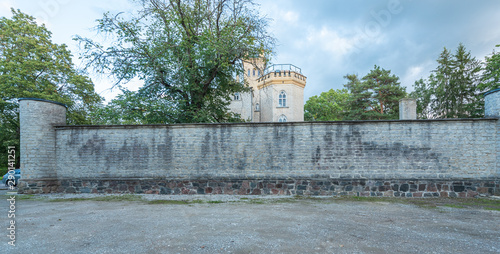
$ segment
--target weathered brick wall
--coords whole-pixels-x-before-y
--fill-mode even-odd
[[[179,179],[336,179],[497,179],[497,147],[496,119],[480,119],[476,120],[434,120],[303,123],[214,124],[122,126],[62,126],[56,128],[57,140],[57,177],[63,179],[81,178],[120,179],[160,178]]]
[[[65,106],[57,103],[36,99],[20,99],[21,136],[21,166],[23,173],[19,193],[44,193],[55,192],[78,193],[147,193],[170,194],[259,194],[389,196],[404,197],[471,197],[479,194],[500,195],[500,127],[499,120],[500,90],[495,90],[486,99],[486,119],[318,122],[214,124],[151,125],[129,126],[65,126]]]

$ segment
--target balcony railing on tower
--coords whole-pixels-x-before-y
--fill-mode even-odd
[[[301,80],[305,82],[306,81],[306,77],[301,73],[301,68],[298,67],[292,64],[275,64],[270,66],[269,66],[265,69],[263,73],[257,80],[260,82],[267,79],[277,77],[277,78],[282,77],[292,77]]]

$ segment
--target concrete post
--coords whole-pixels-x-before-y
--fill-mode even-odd
[[[485,117],[488,118],[500,118],[500,88],[486,92],[484,95],[485,99]],[[500,177],[500,141],[498,137],[500,137],[500,121],[497,120],[496,129],[496,136],[497,134],[496,141],[496,150],[497,148],[496,154],[497,164],[496,169],[497,173],[497,177]]]
[[[57,178],[56,169],[56,136],[54,126],[59,125],[66,125],[66,106],[60,103],[36,98],[21,98],[19,101],[20,107],[19,111],[20,115],[20,160],[22,173],[22,177],[21,181],[40,180],[47,180]]]
[[[500,117],[500,88],[486,92],[484,95],[485,97],[485,117]]]
[[[404,98],[399,101],[399,119],[402,120],[408,120],[417,119],[416,108],[416,99],[406,98]]]

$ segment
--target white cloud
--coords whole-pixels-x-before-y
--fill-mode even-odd
[[[299,17],[299,13],[291,11],[288,11],[282,15],[284,21],[288,23],[296,23],[298,21]]]
[[[355,44],[355,38],[343,35],[336,30],[331,29],[325,26],[318,29],[314,27],[309,28],[306,39],[302,41],[299,40],[297,43],[299,47],[303,48],[307,48],[312,51],[319,49],[327,53],[330,58],[333,58],[338,61],[342,60],[342,58],[351,52]]]
[[[422,78],[425,79],[427,78],[429,74],[433,67],[433,61],[428,61],[419,65],[409,66],[406,70],[405,74],[400,78],[401,86],[403,86],[407,87],[407,92],[409,92],[413,91],[413,86],[415,82],[416,81]]]
[[[11,0],[5,0],[0,2],[0,16],[6,17],[11,16],[11,13],[10,8],[14,7],[13,6],[13,1]]]

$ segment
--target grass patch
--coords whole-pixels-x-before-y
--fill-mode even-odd
[[[197,204],[204,203],[204,201],[202,200],[197,199],[195,200],[155,200],[147,201],[148,204],[159,204],[176,205],[180,205],[193,204]]]
[[[212,201],[207,201],[207,203],[214,204],[224,203],[226,202],[218,200],[214,200]]]
[[[29,194],[17,194],[16,197],[17,200],[33,200],[40,199],[37,196]],[[5,196],[9,196],[11,195],[7,195]]]
[[[57,202],[76,201],[106,201],[110,202],[129,201],[141,201],[143,200],[141,196],[134,195],[130,194],[126,194],[128,195],[123,195],[103,196],[88,198],[61,198],[51,199],[48,201],[53,202]]]
[[[148,204],[162,204],[177,205],[190,204],[188,200],[150,200],[152,201],[147,201]]]
[[[465,206],[453,204],[444,204],[443,206],[447,207],[456,208],[465,208]]]
[[[144,199],[141,195],[130,194],[120,195],[106,195],[86,197],[62,198],[55,198],[51,199],[46,196],[42,196],[26,194],[16,194],[16,199],[21,200],[34,200],[54,202],[100,201],[105,202],[135,201],[147,204],[182,205],[205,204],[218,204],[222,203],[243,204],[277,204],[288,203],[307,202],[312,204],[317,203],[365,202],[382,203],[393,203],[411,205],[426,209],[437,209],[444,212],[445,210],[438,209],[443,207],[461,209],[478,209],[500,211],[500,200],[487,198],[413,198],[391,197],[373,197],[341,196],[320,197],[310,196],[286,196],[271,198],[255,198],[243,197],[237,200],[224,201],[220,200],[205,200],[201,199],[187,200],[153,200],[149,201]],[[3,195],[8,198],[9,195]]]
[[[500,208],[485,207],[485,208],[483,209],[488,210],[500,211]]]
[[[62,202],[79,201],[83,201],[92,200],[92,198],[58,198],[54,199],[49,199],[49,202]]]

